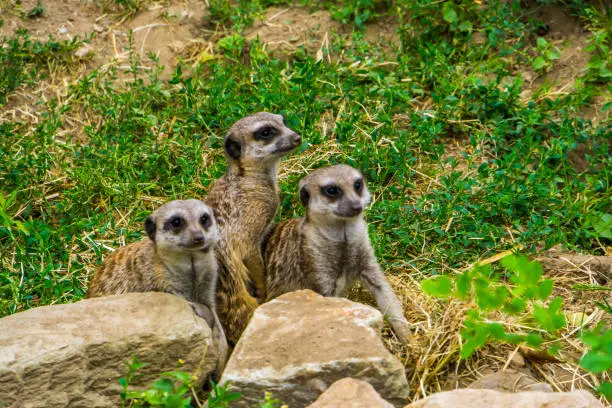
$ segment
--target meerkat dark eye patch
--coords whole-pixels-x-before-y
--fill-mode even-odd
[[[342,192],[341,188],[337,186],[332,184],[333,185],[329,185],[321,187],[321,193],[325,196],[332,199],[340,198],[342,196]]]
[[[176,232],[180,231],[185,225],[186,223],[184,219],[180,216],[174,216],[169,219],[169,220],[165,222],[164,227],[165,230],[170,230]]]
[[[271,126],[265,126],[255,131],[254,135],[254,139],[256,140],[260,140],[264,141],[269,140],[276,136],[278,134],[278,130],[275,128]]]
[[[200,222],[203,227],[208,228],[212,223],[211,217],[207,214],[203,214],[200,218]]]
[[[225,140],[225,149],[229,157],[234,159],[236,160],[240,158],[241,154],[241,145],[239,141],[234,140],[233,136],[229,135]]]
[[[364,180],[360,179],[354,182],[354,188],[357,193],[361,193],[361,192],[363,188],[363,181]]]
[[[151,216],[150,216],[148,217],[147,217],[144,224],[145,228],[145,230],[149,238],[153,241],[155,241],[155,238],[156,226]]]
[[[301,201],[303,206],[306,207],[308,206],[310,195],[306,188],[307,187],[302,187],[299,192]]]

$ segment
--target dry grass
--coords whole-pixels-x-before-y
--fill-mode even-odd
[[[412,341],[407,347],[400,344],[387,326],[384,332],[384,339],[388,348],[405,364],[412,400],[423,398],[436,392],[465,387],[485,374],[507,369],[515,352],[521,354],[527,364],[519,370],[540,382],[548,383],[556,391],[570,391],[578,389],[594,390],[603,380],[610,381],[610,372],[598,377],[580,368],[578,362],[587,349],[577,337],[581,329],[593,327],[602,320],[612,325],[611,316],[596,306],[595,302],[612,301],[612,291],[600,290],[576,299],[576,285],[592,285],[598,283],[612,290],[612,258],[582,256],[559,252],[553,249],[539,257],[545,268],[545,276],[554,279],[555,285],[553,296],[563,296],[568,326],[560,334],[561,351],[554,357],[527,348],[498,343],[486,346],[467,360],[460,359],[461,338],[460,333],[465,313],[476,305],[456,300],[441,301],[424,294],[420,287],[420,282],[426,275],[415,270],[399,267],[388,272],[388,278],[392,286],[403,302],[406,317],[413,327],[414,336]],[[508,330],[518,332],[526,328],[525,322],[505,316],[504,321]],[[350,298],[374,305],[374,299],[360,288],[356,288],[351,294]],[[602,403],[606,404],[605,398],[601,397]]]

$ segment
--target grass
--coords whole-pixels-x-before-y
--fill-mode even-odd
[[[177,68],[169,80],[161,79],[158,71],[142,72],[137,51],[131,54],[131,70],[94,69],[70,82],[62,98],[39,97],[31,117],[17,115],[11,94],[33,92],[61,67],[69,69],[72,52],[80,43],[32,39],[24,32],[2,39],[0,51],[0,316],[47,304],[73,302],[83,298],[90,277],[109,250],[142,237],[142,220],[156,207],[169,199],[205,196],[208,186],[226,169],[221,146],[224,132],[238,118],[259,110],[280,112],[305,141],[301,149],[281,166],[281,220],[303,213],[295,196],[298,181],[312,169],[334,163],[347,163],[362,169],[375,196],[368,214],[371,236],[379,260],[396,289],[420,308],[429,308],[428,342],[456,337],[451,343],[439,342],[440,358],[417,364],[415,379],[434,388],[433,379],[456,363],[458,325],[446,307],[427,299],[415,288],[423,277],[454,273],[502,251],[520,247],[529,255],[560,244],[569,250],[602,255],[610,245],[611,184],[610,121],[591,122],[581,113],[595,101],[610,96],[610,83],[602,66],[610,35],[605,23],[610,11],[576,1],[563,7],[579,16],[596,37],[592,41],[595,64],[579,77],[566,79],[568,86],[560,91],[545,82],[538,89],[524,81],[521,72],[529,72],[536,56],[539,23],[517,2],[490,2],[485,8],[472,1],[447,2],[443,7],[431,0],[385,2],[315,3],[354,28],[348,35],[330,35],[329,59],[318,60],[298,45],[291,55],[279,58],[255,38],[247,48],[241,31],[272,2],[261,2],[241,8],[222,0],[211,2],[211,13],[223,16],[213,38],[219,38],[213,56],[196,65]],[[396,25],[400,44],[395,50],[365,39],[366,24],[384,18]],[[565,294],[587,309],[593,304],[590,295],[572,287],[574,280]],[[584,151],[585,170],[577,167],[571,157],[578,147]],[[403,348],[397,347],[396,352],[408,361]],[[554,71],[557,60],[546,60]]]

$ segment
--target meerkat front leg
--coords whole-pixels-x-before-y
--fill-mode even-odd
[[[365,264],[362,267],[361,280],[369,291],[374,294],[379,309],[387,318],[393,330],[403,344],[408,342],[410,335],[409,323],[404,316],[402,305],[386,279],[382,270],[372,253],[366,260]]]
[[[255,285],[257,293],[256,294],[258,299],[262,301],[266,299],[265,267],[262,255],[259,248],[252,248],[251,252],[244,258],[244,263],[249,272],[250,277]]]

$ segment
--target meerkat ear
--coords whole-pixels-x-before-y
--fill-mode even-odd
[[[153,241],[155,241],[155,237],[156,227],[155,223],[151,216],[148,216],[145,221],[144,226],[145,226],[145,230],[149,238]]]
[[[310,195],[305,186],[304,186],[300,188],[300,193],[299,191],[301,201],[303,206],[307,208],[310,196]]]
[[[235,140],[233,135],[231,133],[226,136],[225,143],[225,149],[229,157],[236,160],[240,158],[241,154],[241,145],[239,141]]]

